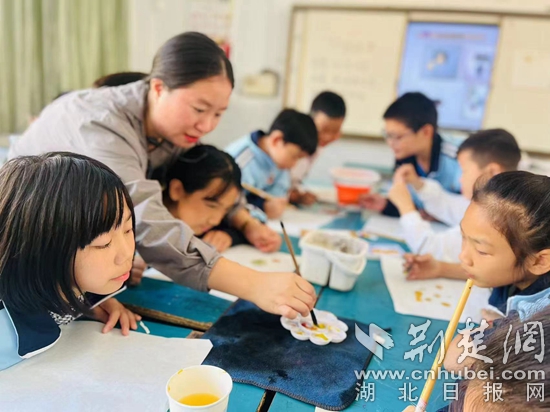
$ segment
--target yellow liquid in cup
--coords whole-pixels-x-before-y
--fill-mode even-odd
[[[212,404],[216,402],[220,399],[218,396],[206,393],[200,393],[188,395],[180,399],[179,402],[188,406],[204,406]]]

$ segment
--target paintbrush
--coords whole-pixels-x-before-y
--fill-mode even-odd
[[[468,279],[466,283],[460,299],[452,318],[449,323],[445,334],[444,345],[438,352],[434,360],[431,370],[432,374],[429,374],[415,410],[415,412],[425,412],[427,405],[437,379],[438,371],[442,365],[448,349],[450,345],[456,329],[470,294],[473,283],[473,279]],[[443,356],[440,360],[441,349],[443,349]]]
[[[266,192],[251,185],[246,183],[242,183],[242,187],[247,191],[253,194],[266,201],[276,199],[278,198]],[[297,207],[295,205],[288,203],[286,207],[294,209]]]
[[[302,278],[299,268],[295,255],[292,245],[291,241],[287,233],[283,222],[281,220],[280,224],[283,232],[283,236],[288,249],[291,255],[293,262],[295,266],[296,273]],[[312,320],[315,326],[319,326],[318,325],[317,319],[315,315],[314,310],[311,310],[310,312]]]
[[[251,185],[246,183],[242,183],[242,187],[249,192],[265,200],[270,200],[275,198],[275,197],[266,192]]]
[[[414,263],[414,261],[421,253],[423,249],[427,242],[428,238],[426,236],[418,249],[418,250],[416,254],[414,254],[413,261],[413,262],[405,267],[405,272],[410,272]]]

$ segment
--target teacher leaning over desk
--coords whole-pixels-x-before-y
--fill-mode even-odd
[[[307,315],[315,300],[315,291],[308,282],[292,273],[266,273],[255,271],[223,258],[211,247],[195,237],[192,230],[183,222],[175,219],[162,204],[161,185],[156,181],[148,178],[153,170],[171,162],[181,151],[194,145],[206,134],[216,127],[228,104],[234,83],[232,66],[222,50],[209,38],[199,33],[188,32],[178,35],[167,41],[156,54],[150,75],[144,80],[121,86],[77,91],[58,98],[48,106],[10,149],[9,158],[24,155],[33,155],[53,151],[65,151],[83,154],[99,160],[113,169],[126,184],[135,206],[137,249],[146,262],[178,283],[203,291],[213,288],[250,300],[266,311],[292,317],[299,313]],[[274,251],[280,246],[280,237],[251,216],[246,209],[237,205],[231,223],[242,230],[249,241],[262,251]]]

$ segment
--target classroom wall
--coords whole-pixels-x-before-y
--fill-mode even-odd
[[[279,94],[276,98],[256,98],[244,96],[239,92],[243,76],[259,73],[262,69],[270,69],[284,75],[287,51],[287,42],[292,6],[297,5],[351,6],[376,6],[409,8],[423,8],[525,13],[550,13],[550,0],[346,0],[233,0],[234,6],[232,37],[232,59],[236,77],[236,87],[228,110],[217,129],[204,139],[209,142],[223,147],[236,138],[255,129],[267,128],[282,106],[282,76]],[[168,38],[185,30],[185,9],[181,0],[131,0],[131,17],[130,26],[132,47],[130,53],[131,69],[149,71],[153,56],[157,48]],[[328,177],[327,170],[331,167],[341,165],[344,161],[367,163],[389,167],[393,164],[392,154],[384,143],[343,138],[326,150],[312,172],[312,180],[322,180]]]

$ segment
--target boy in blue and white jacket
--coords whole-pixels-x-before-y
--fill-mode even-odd
[[[453,193],[460,193],[460,181],[461,171],[456,158],[457,146],[448,139],[444,139],[437,132],[438,115],[435,103],[422,93],[415,92],[404,94],[391,104],[383,115],[385,139],[395,155],[395,170],[406,164],[412,165],[419,176],[437,181],[446,191]],[[360,200],[363,207],[391,216],[399,216],[399,212],[393,203],[385,197],[377,193],[369,193]],[[425,209],[422,200],[412,192],[416,208],[421,210]]]
[[[246,189],[247,185],[267,193],[270,197],[266,199],[247,191],[246,195],[248,202],[262,209],[270,219],[275,219],[281,216],[288,203],[288,197],[291,186],[290,170],[299,160],[316,152],[318,140],[317,130],[313,119],[309,116],[291,109],[285,109],[276,118],[267,134],[260,130],[254,132],[239,139],[227,147],[226,151],[234,157],[242,172],[242,182]]]

